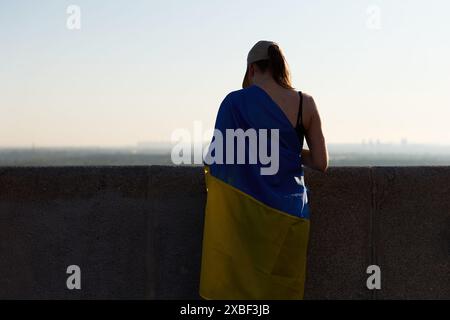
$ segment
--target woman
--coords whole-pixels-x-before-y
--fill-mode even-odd
[[[247,68],[243,83],[243,89],[231,92],[222,102],[216,119],[215,132],[205,163],[207,193],[200,284],[200,295],[206,299],[303,299],[307,246],[309,237],[309,206],[302,165],[324,172],[328,165],[328,156],[319,113],[312,97],[293,89],[284,55],[277,43],[270,41],[258,41],[247,55]],[[264,155],[267,150],[272,150],[270,155],[277,163],[276,170],[267,175],[262,173],[269,163]],[[239,134],[244,135],[244,141],[236,145]],[[309,150],[303,149],[303,139],[308,143]],[[256,144],[251,141],[258,134]],[[264,139],[270,130],[270,139]],[[230,131],[237,134],[229,136]]]

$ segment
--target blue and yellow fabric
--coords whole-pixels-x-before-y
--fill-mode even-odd
[[[310,212],[300,153],[303,142],[299,140],[295,130],[281,109],[262,88],[254,85],[229,93],[221,103],[217,117],[215,128],[222,132],[225,138],[225,129],[279,129],[279,171],[273,175],[261,175],[262,164],[215,164],[205,165],[205,175],[207,191],[203,240],[200,283],[200,295],[205,299],[303,299],[304,291]]]

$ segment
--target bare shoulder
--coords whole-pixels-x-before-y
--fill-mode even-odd
[[[317,107],[314,98],[310,94],[302,92],[303,98],[303,102],[304,110],[312,111],[317,110]]]
[[[316,103],[314,99],[310,94],[302,92],[303,96],[303,122],[306,129],[308,129],[308,128],[313,120],[319,118],[318,115],[319,115],[318,110]]]

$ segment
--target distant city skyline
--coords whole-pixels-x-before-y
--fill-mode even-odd
[[[286,55],[292,73],[294,86],[314,97],[322,117],[327,143],[360,143],[365,139],[396,142],[406,138],[409,143],[450,145],[448,122],[450,118],[450,45],[447,40],[450,36],[450,25],[447,21],[450,1],[438,0],[428,3],[416,0],[406,2],[386,0],[302,1],[166,1],[162,2],[113,0],[39,1],[0,1],[0,84],[2,91],[0,98],[0,147],[102,146],[107,147],[135,145],[138,141],[169,142],[173,131],[180,128],[191,130],[194,122],[199,121],[207,128],[213,127],[218,106],[228,92],[240,89],[247,52],[256,41],[265,39],[278,41]],[[80,10],[79,30],[72,20],[74,11],[71,4]]]
[[[349,148],[363,150],[369,148],[375,149],[379,147],[383,148],[387,146],[390,151],[411,149],[412,150],[424,147],[429,150],[433,149],[439,152],[443,151],[446,153],[450,152],[450,144],[435,144],[415,142],[404,138],[399,141],[383,141],[379,139],[364,139],[359,142],[335,142],[327,143],[329,148]],[[103,145],[63,145],[49,146],[34,144],[22,146],[0,146],[0,150],[11,149],[63,149],[67,148],[68,150],[80,148],[81,149],[108,149],[113,150],[128,149],[143,150],[147,149],[151,150],[164,149],[169,150],[179,142],[161,141],[148,141],[142,140],[132,144],[114,145],[107,146]],[[210,142],[205,140],[201,142],[204,148]]]

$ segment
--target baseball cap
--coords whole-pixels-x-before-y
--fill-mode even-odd
[[[260,40],[252,47],[247,56],[247,65],[257,61],[262,60],[269,59],[268,52],[269,47],[273,45],[279,46],[276,42],[264,40]]]

